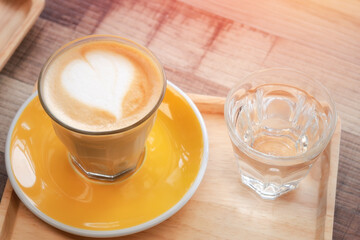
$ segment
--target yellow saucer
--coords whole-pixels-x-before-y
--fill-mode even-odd
[[[183,206],[190,198],[198,186],[202,178],[206,167],[208,154],[208,142],[204,122],[198,110],[188,97],[179,89],[170,83],[162,104],[159,109],[155,125],[147,141],[147,152],[145,160],[136,173],[128,178],[119,180],[113,183],[106,183],[90,180],[81,174],[69,161],[67,151],[55,135],[49,118],[42,108],[36,93],[25,103],[16,116],[10,129],[7,141],[6,152],[6,164],[9,178],[14,189],[19,197],[32,212],[51,225],[68,232],[85,236],[102,237],[121,236],[144,230],[157,224],[171,216]]]

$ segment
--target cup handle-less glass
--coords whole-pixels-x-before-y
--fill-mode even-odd
[[[38,84],[38,89],[39,99],[45,111],[50,117],[56,134],[68,150],[69,156],[73,163],[89,177],[102,180],[114,180],[118,178],[134,171],[142,162],[146,153],[145,143],[153,125],[156,117],[156,113],[164,97],[166,89],[166,77],[162,66],[158,59],[146,48],[130,40],[116,36],[108,35],[93,35],[75,40],[65,45],[55,52],[46,62],[40,74]],[[43,83],[46,72],[55,59],[64,52],[73,47],[92,41],[114,41],[134,48],[138,50],[143,54],[151,59],[161,74],[162,88],[160,95],[153,107],[146,115],[131,125],[123,128],[110,131],[96,132],[91,132],[77,129],[64,123],[56,117],[43,99]]]
[[[295,70],[278,68],[274,68],[256,72],[244,78],[229,92],[226,101],[224,114],[240,173],[242,182],[254,190],[264,199],[274,199],[283,194],[296,188],[301,180],[307,175],[312,166],[329,142],[335,129],[337,117],[334,104],[327,90],[318,82]]]

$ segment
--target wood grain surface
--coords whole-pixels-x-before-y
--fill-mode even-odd
[[[0,57],[0,71],[4,66],[24,37],[37,19],[43,8],[45,4],[44,0],[15,0],[11,1],[7,0],[1,0],[0,3]]]
[[[235,162],[233,158],[233,153],[223,113],[224,105],[224,98],[190,94],[190,96],[198,107],[203,117],[208,130],[209,142],[209,156],[207,169],[201,184],[192,198],[179,212],[162,223],[147,230],[126,237],[126,239],[136,240],[159,239],[163,240],[172,239],[187,240],[210,239],[219,239],[223,240],[242,239],[261,240],[265,239],[288,240],[332,240],[334,213],[336,183],[339,158],[339,148],[341,129],[339,120],[331,141],[297,189],[273,201],[262,200],[254,191],[241,183],[240,176]],[[90,240],[90,238],[84,238],[63,232],[47,224],[31,213],[17,197],[8,180],[0,206],[0,239],[75,239]]]
[[[333,239],[360,239],[360,126],[360,2],[356,0],[261,0],[251,1],[239,0],[207,1],[194,0],[174,1],[166,0],[140,1],[130,0],[115,1],[77,0],[70,1],[56,0],[47,0],[44,11],[11,58],[0,73],[0,185],[2,193],[6,179],[6,173],[4,163],[4,149],[6,135],[12,119],[20,105],[30,94],[44,62],[58,47],[75,38],[91,34],[114,34],[130,38],[150,48],[164,65],[168,79],[187,92],[224,96],[237,81],[251,72],[259,69],[278,66],[295,68],[320,81],[329,89],[337,105],[337,109],[342,121],[341,143]]]

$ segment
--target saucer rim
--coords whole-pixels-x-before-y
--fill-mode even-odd
[[[146,222],[126,228],[113,230],[91,230],[74,227],[63,223],[52,218],[41,211],[32,203],[30,198],[27,197],[18,184],[12,171],[10,159],[10,151],[12,134],[17,123],[22,113],[32,100],[38,95],[38,91],[36,91],[25,101],[17,112],[11,123],[6,139],[5,156],[5,162],[7,174],[11,184],[15,192],[24,205],[34,214],[39,218],[50,225],[63,231],[73,234],[86,237],[100,237],[100,238],[124,236],[136,233],[148,229],[157,225],[174,215],[177,212],[188,202],[196,191],[202,180],[207,166],[209,153],[209,143],[207,131],[202,115],[194,103],[187,94],[186,94],[177,86],[169,81],[167,81],[168,85],[173,88],[175,92],[179,93],[186,101],[192,109],[196,116],[201,128],[203,141],[203,154],[199,170],[195,179],[191,186],[180,200],[169,209],[158,216]]]

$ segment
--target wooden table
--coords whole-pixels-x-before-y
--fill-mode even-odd
[[[360,239],[360,146],[359,142],[360,130],[358,125],[360,118],[360,2],[356,0],[304,0],[227,0],[219,1],[183,0],[185,2],[161,0],[145,1],[125,0],[121,1],[47,0],[45,9],[38,20],[0,74],[0,188],[2,193],[7,177],[4,162],[5,139],[12,119],[19,107],[32,91],[42,66],[51,53],[65,43],[75,38],[91,34],[114,34],[130,38],[150,48],[159,58],[164,65],[168,79],[187,92],[225,96],[231,86],[250,72],[263,68],[281,66],[296,68],[319,80],[329,89],[337,104],[337,109],[342,121],[342,131],[333,239]]]

